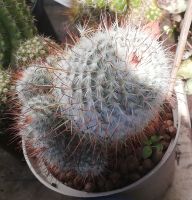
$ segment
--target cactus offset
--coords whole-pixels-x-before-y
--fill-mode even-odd
[[[119,27],[115,24],[107,29],[100,29],[95,33],[90,33],[86,36],[85,31],[81,32],[82,38],[71,48],[66,50],[61,59],[56,61],[53,66],[43,63],[40,65],[34,65],[23,71],[23,75],[17,83],[16,89],[22,105],[23,111],[20,118],[24,125],[21,134],[39,152],[37,157],[50,169],[54,170],[53,174],[61,179],[60,175],[71,169],[83,177],[89,174],[93,176],[101,175],[108,163],[108,151],[116,151],[116,144],[123,144],[134,135],[139,135],[152,120],[154,120],[165,100],[170,81],[171,65],[170,55],[165,50],[160,42],[144,29],[126,25]],[[66,156],[70,155],[70,159]]]

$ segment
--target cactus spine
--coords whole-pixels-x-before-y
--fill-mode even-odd
[[[16,88],[23,110],[19,122],[24,125],[20,132],[23,138],[31,144],[32,148],[37,150],[39,160],[45,163],[52,173],[62,181],[62,175],[71,168],[83,177],[90,175],[94,177],[102,174],[110,161],[108,154],[109,151],[116,152],[116,144],[129,145],[125,142],[133,136],[142,133],[146,126],[153,120],[163,104],[166,96],[170,80],[171,65],[170,64],[171,60],[169,55],[163,47],[160,42],[150,35],[146,30],[129,25],[119,26],[116,24],[107,29],[100,29],[95,33],[90,33],[81,32],[82,36],[78,42],[71,48],[66,50],[62,58],[51,66],[46,63],[31,66],[23,72],[23,76],[17,83]]]

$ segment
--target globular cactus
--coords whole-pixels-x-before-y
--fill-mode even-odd
[[[3,36],[0,32],[0,67],[1,69],[3,65],[4,55],[4,54],[6,50],[5,48],[6,48],[5,42],[3,38]]]
[[[123,14],[121,13],[126,13],[128,9],[128,4],[127,0],[120,0],[122,1],[118,0],[111,0],[113,1],[109,1],[109,9],[114,12],[120,13]]]
[[[146,18],[150,21],[154,21],[160,19],[163,14],[162,10],[156,5],[154,4],[152,5],[151,5],[146,13]]]
[[[136,21],[137,24],[138,20],[142,20],[146,22],[144,23],[154,21],[161,20],[164,14],[163,10],[159,8],[157,4],[157,0],[150,0],[146,1],[140,0],[131,0],[130,3],[129,7],[131,11],[131,15],[134,20],[132,21]]]
[[[41,62],[45,60],[46,60],[46,58],[56,54],[58,55],[58,52],[62,52],[62,48],[49,38],[37,35],[38,36],[36,36],[25,41],[21,43],[16,53],[15,52],[15,57],[16,63],[18,67],[24,67],[28,65],[32,62],[36,61],[37,62]]]
[[[10,76],[8,72],[0,69],[0,110],[3,107],[7,100],[7,94],[9,90],[10,86]]]
[[[80,0],[76,1],[74,0],[72,6],[73,4],[71,11],[71,15],[79,20],[83,16],[89,16],[89,20],[91,19],[94,21],[98,21],[101,13],[107,13],[113,18],[115,13],[116,13],[118,17],[125,16],[129,17],[130,15],[132,20],[137,22],[138,24],[138,20],[142,20],[145,23],[149,21],[153,21],[160,20],[164,14],[162,10],[158,7],[157,2],[157,0],[150,0],[146,1],[142,0],[110,0],[106,1],[100,0],[101,1],[93,0]]]
[[[116,13],[119,16],[126,14],[128,10],[128,1],[126,0],[73,0],[72,7],[70,11],[70,15],[69,15],[72,20],[72,21],[76,21],[81,22],[81,19],[85,17],[84,16],[88,17],[89,20],[94,22],[99,20],[100,18],[100,14],[103,13],[110,13],[111,17],[112,16]]]
[[[142,2],[142,0],[129,0],[129,4],[131,8],[139,8],[141,6]]]
[[[33,19],[29,12],[24,0],[0,0],[0,33],[2,40],[4,43],[5,47],[4,47],[2,65],[6,68],[10,63],[14,61],[13,56],[20,42],[23,39],[29,38],[33,36],[35,32],[35,28],[33,24]]]
[[[4,119],[6,115],[6,110],[8,106],[7,103],[8,99],[8,95],[10,88],[10,75],[8,71],[3,71],[5,70],[0,69],[0,135],[3,134],[4,127],[6,126],[5,123],[6,123]]]
[[[78,135],[72,136],[69,130],[69,121],[62,113],[62,106],[59,100],[54,97],[60,97],[60,89],[54,88],[54,91],[52,91],[53,84],[57,84],[57,78],[43,66],[37,65],[27,68],[22,79],[23,80],[17,82],[17,93],[23,105],[22,114],[20,120],[20,124],[23,124],[24,128],[21,132],[22,136],[27,138],[28,143],[38,152],[37,156],[42,163],[42,160],[56,177],[62,180],[62,175],[70,170],[72,170],[79,175],[85,177],[89,175],[94,176],[98,176],[103,170],[105,166],[105,162],[104,155],[101,155],[101,151],[98,151],[98,145],[91,146],[87,140],[85,145],[78,145],[82,142]]]
[[[66,50],[62,58],[52,66],[48,64],[34,65],[23,71],[23,76],[17,82],[16,88],[23,110],[20,117],[20,121],[23,126],[21,129],[21,135],[35,150],[40,161],[44,162],[50,171],[61,180],[65,173],[70,169],[83,177],[87,175],[96,176],[102,175],[111,159],[108,155],[109,151],[116,152],[117,144],[128,145],[126,141],[137,135],[142,134],[146,126],[156,118],[165,100],[169,86],[171,69],[171,59],[169,54],[162,45],[149,31],[144,29],[125,24],[120,27],[116,25],[103,29],[101,28],[96,32],[91,33],[81,32],[82,38],[71,48]]]
[[[112,0],[108,1],[104,0],[78,0],[79,4],[83,6],[84,8],[88,7],[98,9],[108,9],[114,12],[120,13],[124,13],[126,12],[128,7],[128,3],[127,0]]]

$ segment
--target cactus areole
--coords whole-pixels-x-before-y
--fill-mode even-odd
[[[54,171],[57,177],[70,169],[84,177],[88,175],[97,176],[103,172],[109,160],[107,151],[115,144],[120,143],[126,144],[126,140],[135,135],[139,135],[152,120],[157,116],[165,100],[168,88],[170,82],[171,62],[170,54],[165,50],[161,43],[145,29],[126,25],[121,27],[114,25],[109,28],[101,28],[94,33],[90,33],[80,30],[81,37],[72,48],[68,48],[59,59],[55,56],[55,62],[52,56],[52,63],[33,64],[23,71],[23,76],[17,82],[16,90],[22,105],[22,110],[20,122],[25,124],[20,132],[23,138],[27,140],[38,153],[37,157],[47,165],[50,170]]]

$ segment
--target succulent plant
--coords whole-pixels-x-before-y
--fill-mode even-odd
[[[15,59],[17,64],[17,66],[21,67],[22,66],[26,66],[31,62],[35,62],[33,61],[40,62],[44,60],[51,55],[58,54],[59,51],[62,51],[62,48],[49,38],[44,37],[42,36],[38,36],[38,35],[23,42],[22,42],[17,51],[15,55]]]
[[[144,25],[147,22],[155,21],[160,20],[163,18],[164,12],[162,9],[161,10],[157,4],[157,0],[150,0],[146,1],[140,0],[130,0],[129,3],[129,7],[131,16],[133,20],[137,25],[139,19],[139,21],[144,21]]]
[[[100,29],[96,32],[86,34],[86,32],[82,31],[80,40],[72,47],[66,50],[61,59],[54,63],[54,66],[44,63],[29,66],[26,70],[23,71],[22,76],[17,82],[16,88],[21,104],[23,112],[21,113],[20,122],[23,126],[20,133],[23,138],[28,141],[38,154],[38,158],[51,170],[53,174],[61,179],[61,174],[65,173],[70,168],[83,177],[88,175],[95,176],[100,176],[105,169],[108,162],[108,151],[116,151],[117,144],[125,145],[126,141],[136,135],[143,134],[143,131],[151,121],[155,119],[165,100],[170,82],[171,64],[170,54],[163,48],[162,44],[147,31],[143,28],[138,28],[131,25],[114,25],[106,29]]]
[[[2,41],[5,45],[3,53],[3,59],[1,62],[3,63],[3,67],[7,67],[13,60],[13,56],[21,40],[24,39],[32,37],[35,32],[35,29],[33,25],[33,19],[29,12],[24,0],[0,0],[0,32],[1,38],[3,39]]]
[[[100,14],[103,13],[109,12],[112,16],[113,15],[116,13],[119,15],[126,14],[128,10],[128,4],[127,0],[112,0],[108,1],[104,0],[74,0],[72,5],[73,5],[71,9],[70,15],[73,21],[74,19],[80,22],[83,16],[88,16],[88,19],[93,21],[98,21],[100,17]]]
[[[128,5],[127,0],[120,0],[122,1],[118,0],[113,0],[109,2],[109,9],[112,11],[119,13],[125,13],[127,11],[128,7]]]
[[[10,76],[8,72],[0,69],[0,113],[2,113],[4,108],[5,108],[7,99],[7,95],[10,87]]]
[[[154,4],[150,6],[146,14],[146,18],[150,21],[154,21],[158,19],[162,16],[162,10],[156,5]]]
[[[141,6],[142,2],[142,0],[129,0],[129,4],[131,8],[137,8]]]
[[[3,36],[4,35],[0,34],[0,68],[2,68],[3,64],[4,57],[5,49],[6,46],[4,41]]]
[[[103,170],[105,163],[104,156],[100,156],[100,151],[95,151],[98,147],[90,145],[88,141],[83,145],[79,145],[80,142],[83,142],[79,139],[78,135],[72,136],[66,128],[67,118],[61,114],[61,106],[59,101],[55,99],[54,95],[50,95],[50,84],[54,81],[51,78],[51,74],[42,66],[34,66],[27,69],[27,76],[22,79],[28,79],[28,83],[24,82],[24,84],[18,83],[18,95],[22,100],[24,104],[22,112],[21,124],[25,124],[28,120],[27,125],[24,129],[23,136],[28,138],[28,142],[37,150],[39,159],[42,163],[43,160],[56,177],[59,171],[59,176],[70,170],[74,170],[76,172],[80,175],[85,177],[89,175],[96,176]],[[33,91],[30,90],[30,83],[33,88]],[[35,84],[39,84],[35,88]],[[47,85],[48,89],[44,86]],[[39,89],[42,85],[42,87],[39,91]]]
[[[0,68],[0,140],[3,139],[4,134],[5,136],[5,131],[7,127],[7,121],[5,120],[7,116],[7,112],[6,112],[8,107],[7,103],[8,99],[8,95],[10,88],[10,76],[8,71],[5,71]]]

